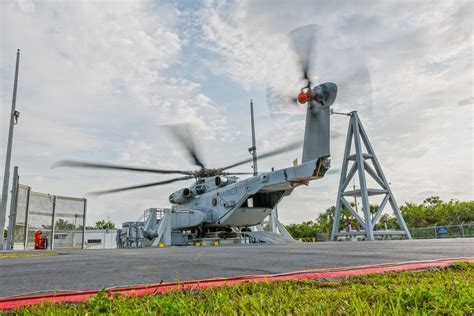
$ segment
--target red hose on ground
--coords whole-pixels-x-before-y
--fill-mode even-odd
[[[360,266],[309,270],[289,272],[269,275],[246,275],[227,278],[220,278],[174,282],[158,284],[111,288],[105,291],[109,294],[113,294],[118,293],[130,296],[138,296],[159,293],[171,290],[181,290],[200,289],[212,287],[228,286],[250,282],[267,282],[293,280],[314,279],[328,279],[343,278],[352,276],[395,271],[401,271],[446,267],[458,262],[474,262],[474,257],[466,258],[453,258],[437,260],[390,263]],[[56,303],[63,302],[73,303],[82,302],[97,294],[101,290],[87,290],[89,291],[65,292],[51,294],[19,296],[0,299],[0,310],[4,310],[17,307],[26,306],[48,302]]]

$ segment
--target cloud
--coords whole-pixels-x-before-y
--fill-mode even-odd
[[[2,2],[1,71],[1,100],[3,105],[10,104],[15,48],[21,48],[19,86],[17,108],[22,113],[15,134],[13,165],[20,165],[21,182],[31,185],[34,190],[59,194],[81,196],[87,192],[106,187],[151,181],[156,181],[156,177],[62,169],[49,170],[54,161],[65,158],[158,166],[190,167],[187,159],[174,159],[168,152],[177,148],[159,126],[166,123],[189,121],[196,125],[196,131],[211,139],[217,135],[226,134],[225,119],[217,119],[220,111],[212,100],[203,92],[200,83],[173,74],[172,68],[180,63],[188,38],[178,30],[185,19],[185,13],[172,4],[157,4],[152,1],[88,2],[50,2],[21,1],[17,2]],[[169,188],[163,188],[158,199],[152,190],[136,193],[134,201],[114,197],[91,200],[89,204],[91,222],[107,214],[118,220],[132,219],[142,210],[135,205],[141,197],[140,207],[148,201],[149,208],[159,201],[166,207]],[[2,115],[2,153],[5,149],[9,115]],[[124,202],[115,203],[117,199]]]
[[[459,112],[456,105],[472,104],[472,25],[473,3],[450,1],[390,3],[322,1],[317,3],[306,1],[286,2],[280,1],[238,2],[240,3],[208,1],[200,11],[203,39],[211,51],[221,57],[213,59],[215,69],[225,69],[219,73],[241,84],[243,89],[253,86],[260,87],[267,79],[264,73],[272,71],[283,63],[271,58],[269,54],[286,47],[271,42],[285,42],[282,36],[297,27],[308,24],[319,24],[315,63],[318,78],[323,81],[333,79],[339,86],[339,94],[333,109],[341,111],[358,110],[366,129],[399,202],[422,200],[426,195],[426,187],[434,195],[440,195],[448,198],[473,199],[472,166],[472,107]],[[302,203],[295,201],[283,204],[289,215],[282,215],[284,220],[315,218],[314,212],[329,206],[324,196],[335,196],[338,180],[328,178],[313,184],[318,193],[311,200],[314,206],[312,212]],[[339,167],[345,136],[332,140],[333,165]],[[289,126],[284,130],[296,136],[303,123],[301,117],[296,116],[292,119],[287,117],[281,122]],[[333,117],[333,130],[339,134],[346,129],[347,123],[340,118]],[[277,79],[292,82],[292,73],[278,73]],[[361,89],[359,83],[368,81],[371,89]],[[300,199],[300,194],[295,192],[291,199]],[[359,69],[369,69],[366,74]],[[291,84],[289,90],[297,91]]]
[[[472,105],[474,102],[474,97],[470,96],[472,97],[469,97],[465,99],[460,100],[458,101],[458,105]]]
[[[209,167],[222,166],[249,156],[250,138],[248,100],[254,99],[257,119],[257,144],[259,154],[303,137],[305,108],[295,108],[271,118],[264,92],[269,85],[281,95],[293,97],[300,89],[296,55],[287,37],[288,32],[302,25],[315,24],[319,27],[314,65],[314,82],[335,81],[339,86],[339,96],[333,108],[341,112],[357,110],[399,203],[423,200],[429,193],[445,198],[472,199],[472,94],[472,3],[455,1],[412,2],[282,1],[205,1],[199,6],[142,0],[105,2],[50,2],[22,1],[1,3],[0,102],[10,105],[16,48],[22,48],[17,108],[22,114],[16,128],[13,165],[19,165],[22,182],[33,186],[34,190],[65,195],[79,195],[98,189],[158,181],[156,176],[49,168],[55,161],[65,158],[171,168],[194,169],[184,151],[161,126],[165,124],[191,122],[195,127],[193,135]],[[332,173],[304,188],[299,188],[280,206],[280,216],[285,223],[314,219],[320,211],[334,204],[347,127],[347,117],[333,115],[331,119]],[[144,208],[168,206],[168,194],[188,182],[89,200],[90,222],[108,216],[116,222],[135,219]],[[301,151],[294,151],[279,157],[259,161],[260,171],[289,166]],[[5,152],[8,115],[4,106],[1,118],[1,146]],[[241,166],[240,171],[250,171],[250,165]]]

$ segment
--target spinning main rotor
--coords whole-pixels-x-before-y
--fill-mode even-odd
[[[174,182],[223,175],[223,176],[232,175],[242,175],[253,174],[246,172],[234,172],[226,170],[251,162],[253,158],[244,159],[221,168],[206,168],[200,157],[192,139],[189,126],[181,124],[180,125],[168,126],[170,130],[176,137],[181,144],[184,145],[189,157],[199,169],[195,170],[180,170],[162,169],[135,167],[115,164],[99,163],[70,160],[63,160],[56,163],[53,167],[68,167],[111,170],[118,170],[134,172],[161,174],[180,174],[184,176],[169,179],[150,183],[113,189],[93,192],[90,194],[97,195],[101,195],[131,190],[169,184]],[[299,148],[302,142],[296,142],[285,146],[281,147],[258,156],[259,160],[270,157]]]

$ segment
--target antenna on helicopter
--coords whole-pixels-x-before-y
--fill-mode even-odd
[[[253,105],[253,101],[251,98],[250,103],[251,122],[252,140],[252,147],[248,148],[249,153],[252,154],[253,164],[253,174],[254,176],[258,175],[257,164],[257,157],[256,142],[255,129],[254,116]]]

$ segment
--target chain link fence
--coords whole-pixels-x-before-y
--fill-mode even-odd
[[[55,203],[54,238],[54,247],[79,247],[83,248],[83,237],[85,232],[83,228],[85,224],[85,220],[86,200],[81,198],[68,197],[60,196],[56,196]]]
[[[59,196],[32,191],[30,187],[16,182],[17,185],[13,187],[12,204],[9,220],[9,231],[7,243],[9,249],[34,249],[35,243],[35,233],[41,230],[43,238],[48,238],[48,249],[61,248],[84,248],[86,209],[87,203],[86,199],[82,198]]]
[[[418,228],[414,228],[410,229],[411,234],[414,239],[424,239],[447,238],[455,238],[474,237],[474,223],[468,223],[470,224],[451,225],[445,226],[441,226]]]
[[[449,238],[463,238],[474,237],[474,223],[463,224],[464,223],[459,225],[435,226],[431,227],[415,228],[410,229],[411,234],[413,239],[426,239]],[[297,239],[303,242],[308,242],[306,243],[315,242],[330,241],[331,234],[320,233],[316,233],[314,237],[298,238]],[[401,239],[401,236],[396,235],[394,236],[376,236],[376,239]],[[356,238],[342,237],[337,240],[359,240]]]

